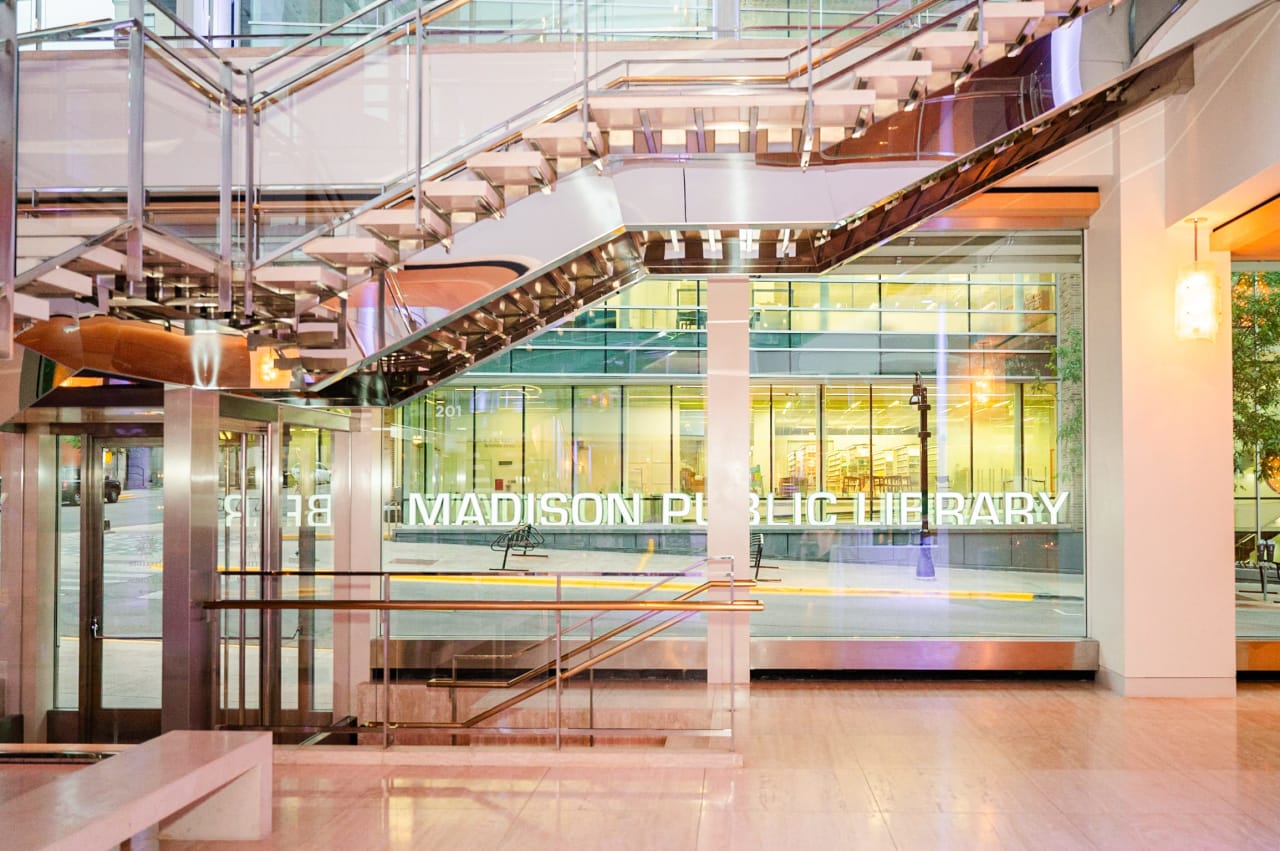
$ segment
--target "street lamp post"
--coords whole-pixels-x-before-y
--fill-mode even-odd
[[[930,408],[927,396],[927,390],[922,381],[921,374],[916,372],[909,403],[918,406],[920,414],[920,423],[918,435],[920,440],[920,488],[922,501],[920,542],[916,568],[916,578],[927,580],[936,578],[930,543],[931,533],[929,522],[929,487],[928,442],[930,435],[928,428],[928,412]]]

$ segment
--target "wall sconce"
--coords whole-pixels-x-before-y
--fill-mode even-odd
[[[1195,218],[1190,220],[1193,225],[1194,240],[1193,263],[1182,268],[1179,273],[1175,293],[1175,335],[1178,339],[1187,340],[1203,339],[1212,341],[1216,339],[1219,321],[1219,287],[1216,270],[1210,261],[1201,262],[1198,258],[1198,225],[1202,218]]]

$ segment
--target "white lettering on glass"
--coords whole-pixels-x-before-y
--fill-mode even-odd
[[[508,526],[526,523],[555,527],[640,526],[646,523],[646,497],[637,493],[528,494],[468,492],[464,493],[408,494],[407,525],[444,527],[478,525]],[[750,494],[747,510],[750,526],[844,526],[867,527],[911,526],[919,524],[923,511],[921,492],[882,492],[875,501],[862,492],[844,498],[823,490],[807,495],[792,493],[780,499],[773,493]],[[942,491],[930,497],[929,515],[936,527],[1057,525],[1070,494],[1040,492],[972,493]],[[691,523],[705,527],[708,505],[704,494],[666,493],[651,497],[661,526]],[[329,526],[333,520],[329,494],[311,496],[304,507],[302,496],[286,496],[285,523]],[[239,518],[241,507],[237,494],[224,496],[223,507],[229,519]]]
[[[328,493],[309,496],[306,519],[307,525],[314,527],[327,527],[331,525],[331,497]]]

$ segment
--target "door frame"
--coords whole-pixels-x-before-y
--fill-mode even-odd
[[[105,708],[102,704],[104,679],[103,640],[108,637],[101,634],[105,611],[104,492],[105,469],[102,456],[104,448],[150,447],[163,449],[163,434],[161,428],[130,425],[127,438],[109,426],[82,425],[75,428],[58,430],[58,438],[78,436],[81,440],[80,491],[79,637],[77,714],[79,741],[115,743],[143,741],[160,734],[160,708]],[[161,628],[155,637],[142,640],[163,640]],[[56,497],[61,501],[61,487]]]

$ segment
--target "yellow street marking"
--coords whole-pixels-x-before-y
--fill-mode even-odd
[[[756,585],[750,592],[755,595],[874,597],[914,597],[971,599],[1026,602],[1034,601],[1035,595],[1030,592],[1008,592],[940,589],[895,589],[846,587]],[[522,585],[540,587],[555,586],[555,577],[545,576],[517,576],[431,575],[393,577],[393,582],[424,582]],[[615,580],[592,578],[566,577],[561,580],[562,587],[589,588],[613,588],[623,590],[648,588],[655,583],[633,579]],[[684,580],[674,580],[662,586],[673,591],[691,590],[701,584]]]
[[[964,599],[1011,602],[1031,602],[1036,599],[1033,592],[991,591],[944,589],[866,588],[843,586],[808,586],[756,585],[748,591],[755,596],[815,596],[881,598],[901,597],[947,599]],[[555,587],[557,578],[547,575],[533,576],[511,575],[432,574],[422,575],[392,576],[392,582],[422,582],[448,584],[504,585],[530,587]],[[560,579],[560,587],[597,589],[640,590],[653,586],[661,577],[655,576],[652,581],[634,578],[616,580],[567,576]],[[661,586],[666,590],[684,592],[698,587],[701,583],[673,578]],[[283,571],[290,576],[308,576],[307,572],[295,568]],[[239,569],[218,565],[217,572],[226,574]],[[243,568],[247,572],[257,572],[261,567],[253,565]],[[162,569],[162,565],[158,563],[148,566],[154,570]],[[320,576],[316,579],[331,579],[335,577]]]
[[[655,552],[655,543],[654,538],[649,537],[647,547],[639,562],[638,567],[639,570],[643,570],[645,566]]]

